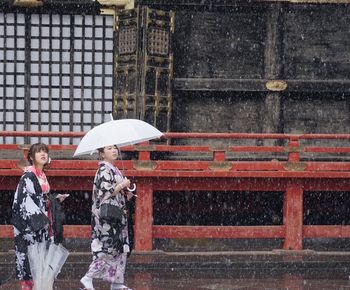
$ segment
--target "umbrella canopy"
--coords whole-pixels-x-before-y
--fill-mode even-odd
[[[36,242],[28,247],[28,257],[33,278],[34,284],[34,290],[53,290],[53,286],[54,280],[60,272],[69,254],[68,250],[61,245],[57,245],[52,243],[47,244],[45,241],[40,243]]]
[[[122,119],[120,120],[113,120],[99,125],[87,132],[80,142],[73,156],[77,156],[94,153],[98,148],[102,148],[106,146],[116,145],[119,147],[130,145],[161,137],[164,134],[151,125],[143,121],[136,119]]]

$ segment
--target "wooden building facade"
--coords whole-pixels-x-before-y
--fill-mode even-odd
[[[347,133],[349,128],[350,57],[349,42],[349,6],[341,1],[300,1],[293,3],[286,1],[140,1],[134,3],[126,1],[122,7],[115,5],[119,1],[41,1],[43,6],[31,8],[11,5],[11,1],[2,1],[1,32],[2,56],[1,129],[6,130],[44,130],[83,131],[105,120],[105,114],[113,112],[116,118],[140,118],[154,124],[163,131],[194,132],[315,133]],[[37,104],[45,100],[41,110]]]
[[[34,1],[1,1],[0,22],[0,68],[2,81],[0,91],[0,143],[2,165],[0,172],[2,180],[11,175],[10,182],[2,182],[1,191],[9,205],[13,188],[19,175],[12,149],[21,154],[27,148],[15,145],[32,143],[39,139],[59,150],[49,173],[54,190],[65,190],[68,180],[76,198],[72,204],[82,206],[78,213],[89,213],[89,204],[80,203],[90,188],[96,162],[87,160],[71,161],[59,154],[70,151],[79,140],[79,133],[107,120],[110,112],[117,118],[140,118],[156,126],[171,136],[159,147],[134,147],[139,160],[126,160],[126,173],[138,180],[140,187],[136,231],[139,236],[136,242],[138,250],[152,250],[154,239],[207,237],[216,238],[263,238],[284,239],[284,249],[302,249],[303,237],[349,238],[349,194],[350,56],[349,42],[350,6],[342,1],[287,1],[163,0],[114,1],[40,1],[41,7],[23,7],[17,3]],[[89,234],[87,214],[79,220],[69,220],[71,228],[67,228],[68,235],[75,236],[76,228],[83,229],[80,237],[87,238]],[[10,236],[11,228],[7,227],[4,237]],[[33,131],[21,134],[5,131]],[[47,131],[52,133],[41,135],[34,131]],[[171,207],[175,215],[165,215]],[[8,224],[6,217],[1,223]],[[220,138],[214,133],[223,133]]]
[[[349,26],[349,4],[291,3],[284,1],[232,1],[204,1],[207,5],[196,6],[192,0],[190,5],[176,8],[174,39],[173,43],[174,57],[174,77],[172,131],[296,133],[348,133],[350,126],[350,107],[349,100],[350,86],[349,77],[350,73]],[[147,1],[148,5],[157,1]]]

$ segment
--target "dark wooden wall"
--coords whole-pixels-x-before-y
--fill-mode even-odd
[[[293,6],[284,10],[284,33],[283,40],[284,48],[283,50],[285,62],[284,69],[284,75],[286,79],[314,80],[331,80],[340,79],[349,80],[350,72],[350,7],[341,5],[313,5],[315,6],[303,7]]]
[[[264,51],[265,45],[264,41],[266,17],[265,11],[239,11],[234,13],[229,11],[223,11],[211,12],[177,11],[175,21],[174,56],[174,70],[175,78],[221,78],[225,79],[248,78],[263,78],[264,74]]]
[[[144,5],[160,9],[171,9],[175,11],[175,30],[173,42],[174,56],[174,78],[172,124],[172,131],[246,132],[325,133],[349,133],[350,124],[350,9],[349,5],[333,4],[318,4],[312,5],[252,2],[243,4],[225,2],[227,6],[217,4],[221,1],[181,1],[182,5],[176,5],[177,1],[142,1]],[[279,91],[272,91],[266,88],[267,81],[276,80],[284,80],[288,87]]]

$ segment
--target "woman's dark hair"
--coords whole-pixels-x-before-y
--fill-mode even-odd
[[[98,153],[104,153],[104,147],[100,148],[97,149]],[[117,145],[113,145],[114,147],[118,149],[119,152],[119,149]]]
[[[31,146],[28,152],[27,157],[28,162],[32,165],[33,165],[33,161],[35,157],[35,153],[42,151],[49,153],[49,150],[47,145],[43,143],[36,143],[32,145]]]

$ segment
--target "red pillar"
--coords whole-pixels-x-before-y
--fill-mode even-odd
[[[291,137],[291,138],[288,145],[289,155],[288,161],[291,162],[299,162],[300,160],[300,143],[298,137]]]
[[[292,184],[287,187],[284,198],[284,205],[283,220],[286,230],[286,234],[283,248],[286,250],[302,250],[302,245],[303,239],[302,235],[303,221],[303,190],[301,186],[297,184]]]
[[[152,241],[153,237],[152,233],[153,221],[153,185],[151,179],[143,179],[137,182],[137,193],[135,213],[135,251],[152,251]]]

